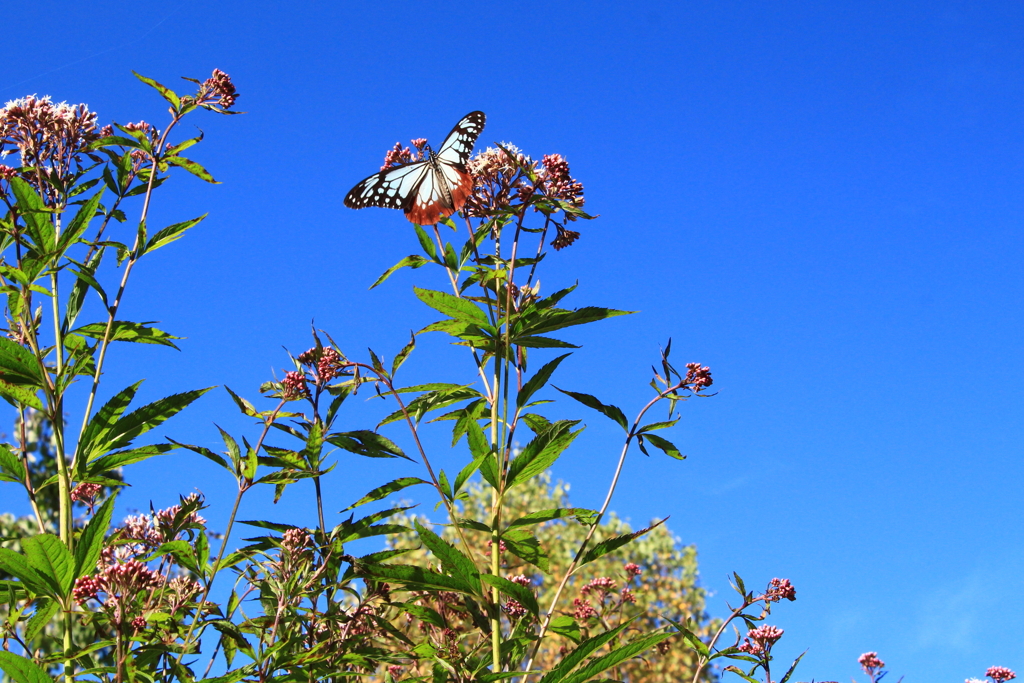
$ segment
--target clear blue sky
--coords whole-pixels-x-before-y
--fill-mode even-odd
[[[186,2],[19,3],[5,9],[7,67],[0,78],[0,101],[32,93],[91,105],[104,120],[163,122],[159,101],[130,75],[132,69],[168,83],[221,68],[233,76],[246,117],[195,117],[208,136],[194,154],[224,185],[209,187],[182,174],[159,201],[154,225],[211,212],[211,217],[182,243],[158,253],[139,272],[125,312],[189,338],[181,350],[120,349],[108,376],[110,392],[146,375],[146,398],[221,383],[249,396],[286,360],[281,347],[304,351],[312,318],[354,355],[369,345],[388,355],[432,316],[411,298],[409,274],[371,292],[366,286],[416,244],[399,211],[345,209],[341,199],[395,141],[425,136],[436,142],[465,113],[479,108],[489,116],[481,142],[511,141],[533,155],[563,153],[600,219],[585,225],[581,242],[552,258],[541,281],[548,292],[579,279],[572,303],[642,311],[601,325],[564,369],[559,385],[596,394],[633,412],[646,400],[647,370],[670,335],[679,363],[693,359],[712,366],[719,395],[684,407],[676,436],[689,460],[633,457],[613,508],[639,525],[662,515],[686,542],[696,543],[713,613],[722,614],[733,569],[757,586],[776,576],[792,578],[799,600],[776,611],[772,621],[787,632],[776,652],[789,659],[808,648],[798,679],[864,680],[855,657],[873,649],[906,681],[960,681],[996,664],[1024,670],[1017,615],[1024,609],[1021,512],[1022,260],[1024,256],[1024,3],[929,2],[625,3]],[[209,516],[216,523],[226,515],[226,482],[196,456],[172,455],[137,468],[126,506],[165,506],[197,486],[221,504]],[[586,438],[556,468],[579,506],[598,506],[619,444],[616,430],[591,413]],[[216,446],[214,420],[237,433],[244,427],[224,393],[215,393],[163,429],[176,439]],[[407,467],[346,458],[329,491],[332,511]],[[288,518],[309,511],[298,488],[276,510],[254,497],[242,517]]]

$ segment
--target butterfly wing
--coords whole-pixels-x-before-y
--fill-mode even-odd
[[[433,174],[429,161],[424,160],[386,169],[370,176],[359,183],[346,195],[344,202],[347,207],[358,209],[373,206],[388,208],[406,209],[417,192],[424,179]]]
[[[461,170],[465,170],[465,165],[471,154],[476,141],[483,129],[487,118],[482,111],[476,111],[467,115],[460,120],[448,135],[437,152],[437,157],[442,163],[459,166]]]
[[[446,137],[438,152],[423,160],[386,169],[363,180],[349,192],[344,201],[345,205],[356,209],[371,206],[403,209],[410,221],[420,225],[436,224],[441,218],[450,216],[461,208],[473,189],[472,176],[465,167],[476,141],[483,129],[486,118],[483,112],[475,111],[463,117]]]

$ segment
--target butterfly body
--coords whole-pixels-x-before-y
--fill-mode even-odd
[[[486,118],[483,112],[476,111],[469,114],[459,121],[446,138],[436,153],[429,147],[425,147],[423,159],[387,168],[361,181],[345,196],[344,205],[357,209],[372,206],[402,209],[411,222],[421,225],[434,224],[460,210],[473,189],[473,179],[466,166],[476,140],[484,126]]]

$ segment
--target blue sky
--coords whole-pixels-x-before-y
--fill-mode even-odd
[[[108,372],[109,392],[146,375],[145,399],[216,383],[250,396],[287,359],[280,347],[303,351],[312,319],[354,356],[367,346],[389,355],[432,316],[410,295],[412,283],[443,288],[427,271],[397,276],[383,288],[365,289],[384,269],[417,247],[409,225],[398,211],[345,209],[341,199],[395,141],[427,136],[435,144],[462,114],[480,108],[489,118],[480,142],[511,141],[535,157],[561,152],[586,188],[587,209],[599,215],[575,246],[550,258],[541,280],[547,292],[580,280],[570,303],[641,311],[597,326],[564,369],[559,385],[595,394],[635,412],[647,398],[648,368],[669,336],[677,359],[711,365],[719,395],[685,405],[675,439],[690,457],[683,463],[634,455],[613,508],[639,525],[668,514],[674,533],[697,545],[712,612],[722,614],[733,569],[755,586],[776,576],[792,578],[799,597],[771,617],[787,633],[776,651],[785,659],[810,648],[797,674],[801,680],[863,680],[855,657],[873,649],[906,681],[964,680],[995,664],[1024,669],[1015,616],[1022,610],[1021,427],[1024,176],[1024,4],[937,2],[621,3],[287,3],[23,3],[6,9],[8,67],[0,78],[0,100],[32,93],[90,105],[105,120],[162,122],[160,104],[129,70],[172,84],[180,76],[206,77],[214,66],[232,74],[247,116],[193,118],[208,136],[194,155],[224,184],[210,187],[183,175],[159,198],[153,223],[167,224],[209,211],[210,218],[184,241],[144,262],[125,304],[128,317],[163,321],[163,328],[186,337],[181,351],[121,349]],[[196,487],[221,504],[208,515],[215,523],[226,516],[228,484],[196,457],[175,454],[137,468],[125,506],[167,505]],[[591,413],[587,435],[556,467],[578,506],[598,506],[618,450],[618,430]],[[216,446],[215,421],[237,433],[246,427],[223,392],[209,395],[163,430],[176,439]],[[338,510],[376,483],[410,471],[394,464],[345,459],[327,494]],[[255,496],[242,516],[284,519],[310,512],[298,489],[276,508]],[[423,353],[450,354],[438,341],[424,342]],[[417,366],[408,379],[431,376],[429,366]]]

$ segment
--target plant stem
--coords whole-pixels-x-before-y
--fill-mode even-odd
[[[525,668],[528,672],[532,666],[551,621],[556,606],[569,579],[576,569],[609,506],[621,474],[629,447],[636,435],[640,422],[647,411],[660,401],[684,386],[682,381],[673,386],[661,391],[642,408],[633,422],[621,450],[619,459],[603,504],[597,515],[596,519],[582,542],[580,547],[562,578],[547,610],[533,650]]]

